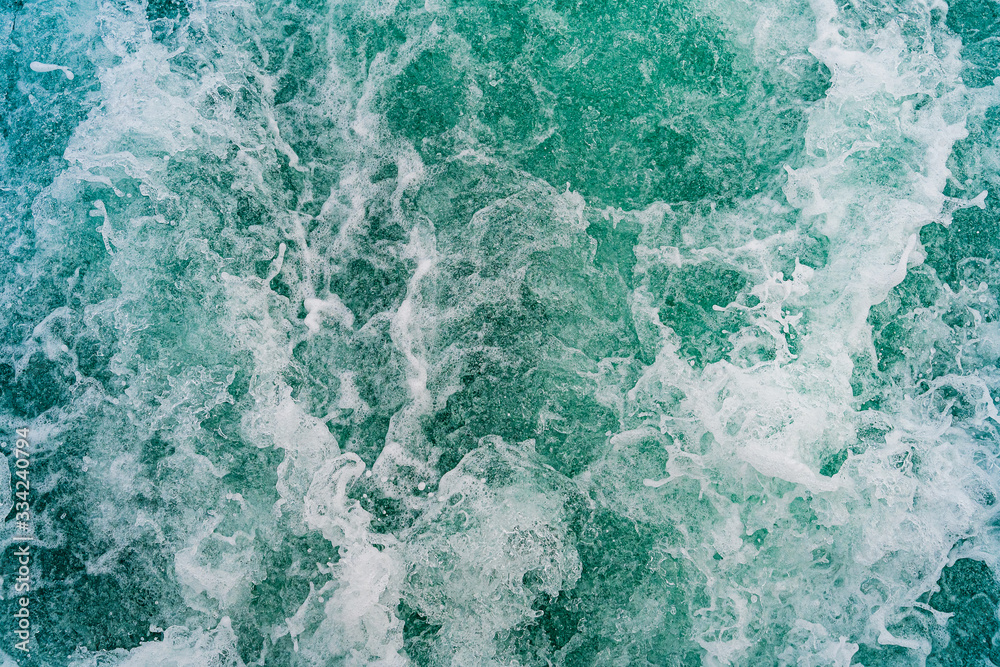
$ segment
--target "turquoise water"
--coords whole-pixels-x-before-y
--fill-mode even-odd
[[[1,463],[0,662],[6,666],[519,666],[1000,665],[1000,419],[995,402],[1000,380],[1000,6],[992,0],[811,0],[329,0],[0,0],[0,230],[0,411],[7,465]],[[17,646],[18,557],[16,429],[29,427],[31,491],[30,640]]]

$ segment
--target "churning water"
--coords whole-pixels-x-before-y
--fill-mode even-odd
[[[1000,665],[1000,414],[1000,132],[1000,4],[989,0],[283,0],[0,0],[0,229],[0,424],[3,428],[0,634],[5,666],[401,666]],[[20,548],[30,545],[30,638],[18,639]],[[30,494],[19,495],[17,428],[29,428]],[[30,525],[15,520],[19,500],[30,504]]]

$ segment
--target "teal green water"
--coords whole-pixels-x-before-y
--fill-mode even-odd
[[[16,646],[16,498],[1,487],[0,665],[85,667],[362,666],[1000,666],[1000,419],[993,394],[1000,388],[1000,6],[993,0],[856,0],[423,0],[0,0],[0,276],[0,422],[8,445],[18,427],[30,427],[33,533],[30,655]],[[10,445],[0,471],[17,470]]]

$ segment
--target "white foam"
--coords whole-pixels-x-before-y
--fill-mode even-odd
[[[352,410],[352,421],[359,423],[365,420],[372,413],[372,408],[367,402],[363,400],[355,381],[356,373],[351,371],[346,371],[340,374],[340,394],[337,405],[339,410]],[[370,476],[371,472],[370,470],[365,473]]]
[[[31,70],[38,73],[46,73],[56,71],[62,71],[68,80],[74,80],[74,74],[68,67],[52,64],[48,64],[34,61],[29,64]]]
[[[443,498],[462,498],[458,503],[435,503],[414,528],[404,547],[410,567],[405,583],[407,599],[428,621],[442,626],[440,640],[452,653],[455,664],[479,665],[496,664],[496,640],[519,625],[537,618],[536,607],[543,594],[555,599],[561,590],[571,590],[581,576],[581,562],[562,518],[572,484],[537,461],[532,441],[509,446],[497,437],[488,437],[455,468],[441,478],[438,493]],[[503,486],[490,486],[474,474],[482,465],[510,470],[513,477]],[[451,526],[458,524],[462,529],[457,533]],[[530,572],[535,575],[534,581],[525,577]]]
[[[350,329],[354,324],[354,315],[336,294],[332,294],[325,299],[309,298],[304,299],[304,306],[307,312],[304,322],[312,334],[318,333],[321,326],[320,316],[325,314],[330,316],[344,327]]]
[[[80,650],[68,659],[70,667],[94,667],[109,665],[120,667],[246,667],[237,650],[237,639],[229,616],[223,616],[213,630],[192,629],[182,626],[172,626],[166,629],[162,641],[148,641],[129,651],[121,650],[90,652],[86,650]]]
[[[112,246],[114,236],[113,231],[105,204],[102,200],[95,200],[93,203],[94,208],[89,213],[90,217],[99,217],[103,219],[102,225],[96,228],[101,235],[108,255],[115,255]]]
[[[366,466],[356,454],[346,453],[329,461],[316,472],[304,501],[303,519],[312,528],[321,532],[339,551],[341,558],[330,566],[330,572],[336,576],[337,583],[324,607],[325,617],[317,631],[308,639],[308,643],[329,647],[332,641],[333,654],[350,656],[346,664],[354,665],[375,664],[385,667],[402,667],[408,662],[399,654],[402,647],[402,624],[394,613],[404,570],[393,537],[372,535],[368,529],[372,516],[347,495],[347,487],[364,473]]]
[[[186,602],[192,608],[211,614],[218,610],[223,610],[245,604],[253,586],[267,577],[261,565],[261,558],[252,547],[253,537],[246,534],[237,534],[230,537],[215,532],[223,520],[223,516],[216,516],[205,521],[188,541],[190,545],[174,553],[174,566],[178,582],[182,585]],[[213,601],[215,605],[206,604],[202,595]]]

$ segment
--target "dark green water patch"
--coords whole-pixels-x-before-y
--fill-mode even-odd
[[[723,202],[774,187],[775,166],[794,160],[802,145],[805,106],[822,97],[829,82],[829,72],[807,53],[794,77],[782,77],[750,66],[750,55],[714,16],[694,6],[653,4],[619,0],[612,2],[497,2],[485,6],[459,2],[444,20],[450,31],[432,50],[425,51],[408,64],[383,102],[390,130],[411,140],[427,159],[437,160],[443,151],[478,145],[509,160],[560,189],[568,185],[596,202],[637,209],[654,201],[691,201],[711,197]]]
[[[937,648],[928,660],[928,664],[944,667],[955,667],[979,664],[1000,663],[1000,644],[997,640],[1000,624],[998,609],[1000,602],[1000,586],[990,568],[982,561],[970,559],[959,559],[954,565],[945,568],[938,583],[940,590],[931,596],[929,602],[934,609],[955,615],[948,619],[947,628],[949,639],[947,646]]]

